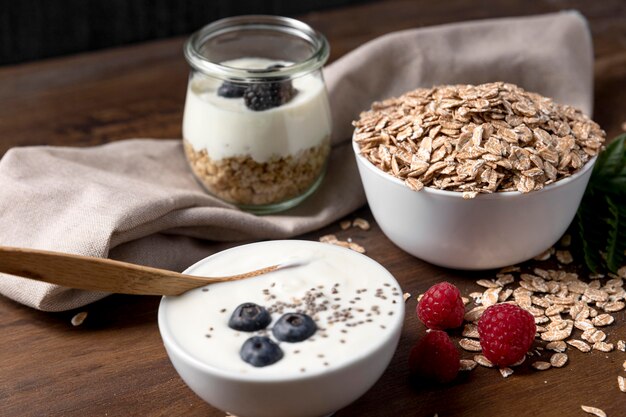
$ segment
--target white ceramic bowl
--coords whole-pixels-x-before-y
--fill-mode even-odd
[[[358,168],[372,214],[386,236],[399,247],[409,253],[432,264],[455,269],[476,270],[497,268],[525,261],[541,253],[558,241],[574,218],[592,172],[595,157],[573,175],[549,185],[540,190],[524,194],[517,192],[500,192],[492,194],[480,194],[475,199],[464,200],[460,192],[445,191],[426,187],[417,193],[404,186],[402,181],[380,170],[359,153],[358,144],[352,142]]]
[[[201,398],[217,408],[241,417],[322,417],[344,407],[365,393],[379,378],[387,367],[395,351],[400,336],[404,315],[404,304],[399,286],[390,273],[372,259],[347,249],[317,242],[301,241],[269,241],[235,247],[204,259],[183,272],[191,275],[201,270],[209,270],[220,275],[235,272],[236,268],[226,271],[222,269],[223,264],[250,255],[251,250],[272,249],[260,262],[273,264],[278,259],[289,259],[290,254],[314,253],[322,244],[324,251],[332,251],[346,261],[350,271],[358,264],[392,284],[382,288],[397,288],[399,300],[388,300],[396,314],[384,318],[388,324],[384,333],[375,323],[374,336],[364,347],[342,357],[328,367],[301,374],[297,372],[271,373],[264,372],[265,368],[256,368],[241,362],[242,371],[236,371],[201,360],[176,338],[181,335],[171,329],[178,324],[177,317],[183,317],[187,320],[203,320],[202,314],[190,315],[181,315],[181,309],[175,314],[176,304],[190,300],[177,297],[164,297],[161,302],[158,315],[159,327],[164,345],[172,363],[183,380]],[[287,281],[293,273],[288,269],[274,273],[279,284]],[[247,301],[240,299],[243,294],[233,290],[232,298],[227,301],[234,306]],[[229,316],[230,312],[220,315],[225,327]],[[215,284],[208,289],[215,294],[220,284]],[[306,350],[308,341],[288,345],[301,345]],[[280,346],[287,350],[293,346],[283,346],[283,341]],[[377,288],[368,288],[369,293],[373,293]],[[285,242],[294,250],[286,249]],[[251,281],[237,282],[245,285]],[[297,284],[298,276],[292,280]],[[326,339],[332,338],[332,331]],[[219,341],[211,339],[211,343]]]

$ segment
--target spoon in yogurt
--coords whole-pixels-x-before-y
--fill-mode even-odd
[[[213,283],[245,279],[288,268],[302,265],[306,263],[297,259],[234,275],[217,277],[206,277],[190,275],[108,259],[41,250],[0,246],[0,272],[72,288],[126,294],[149,295],[180,295],[187,291]]]

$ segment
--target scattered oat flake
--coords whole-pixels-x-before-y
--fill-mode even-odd
[[[566,343],[574,347],[582,352],[588,352],[592,349],[591,348],[588,344],[583,341],[575,339],[571,340],[568,340]]]
[[[505,289],[505,290],[500,292],[498,299],[499,302],[503,302],[507,301],[512,294],[513,294],[513,290],[511,289]]]
[[[591,335],[591,336],[589,340],[588,341],[593,343],[602,342],[606,339],[607,336],[606,335],[603,331],[597,330]]]
[[[625,372],[626,370],[626,361],[624,361],[624,364],[623,362],[622,366]]]
[[[71,320],[71,324],[74,326],[79,326],[84,322],[87,317],[88,313],[86,311],[82,311],[73,316]]]
[[[545,261],[551,258],[552,253],[551,249],[549,249],[534,257],[533,259],[539,261]]]
[[[567,348],[566,342],[562,341],[554,341],[552,342],[551,342],[546,345],[546,349],[561,353],[565,351]]]
[[[614,318],[614,317],[609,314],[601,314],[593,318],[592,323],[596,326],[600,326],[600,327],[609,325],[613,323],[615,319]]]
[[[349,242],[349,248],[359,253],[365,253],[366,251],[364,247],[354,242]]]
[[[618,386],[621,392],[626,392],[626,378],[622,376],[618,376],[617,378],[618,382]]]
[[[500,286],[504,287],[506,285],[510,284],[514,282],[514,276],[511,274],[498,274],[497,277],[496,283]]]
[[[329,234],[327,235],[321,236],[319,239],[320,242],[325,243],[334,243],[338,241],[337,236],[333,234]]]
[[[489,288],[497,288],[501,286],[493,280],[481,279],[475,282],[482,287]]]
[[[464,338],[459,341],[459,344],[464,350],[474,352],[478,352],[482,350],[480,343],[478,340],[466,338]]]
[[[565,265],[569,264],[573,262],[573,258],[570,252],[566,250],[557,250],[555,254],[558,262]]]
[[[406,291],[403,295],[403,300],[406,302],[411,296],[411,294],[407,292]]]
[[[543,361],[537,361],[531,364],[532,367],[538,370],[542,370],[541,371],[549,369],[551,367],[551,363]]]
[[[341,230],[346,230],[350,228],[352,224],[352,223],[350,220],[340,221],[340,226]]]
[[[557,341],[564,340],[570,336],[571,334],[571,327],[568,331],[568,329],[551,329],[546,332],[542,333],[541,334],[541,339],[545,341]]]
[[[486,308],[487,307],[481,306],[474,308],[466,313],[465,314],[464,319],[469,322],[477,322],[484,312]]]
[[[617,349],[623,352],[626,352],[626,342],[623,340],[619,340],[617,343]],[[625,369],[626,371],[626,367],[625,365]]]
[[[460,371],[470,371],[477,367],[477,362],[473,360],[464,359],[460,359]]]
[[[595,342],[593,345],[593,349],[596,350],[604,352],[609,352],[613,350],[614,349],[614,345],[612,343],[608,343],[600,341],[599,342]]]
[[[566,364],[568,360],[568,356],[564,353],[554,353],[550,358],[550,364],[554,367],[558,368],[562,367]]]
[[[603,306],[603,310],[607,312],[616,312],[620,311],[624,309],[626,305],[624,302],[620,301],[613,301],[615,302],[610,302],[606,304]]]
[[[488,307],[493,305],[497,303],[498,302],[499,294],[502,290],[501,286],[496,288],[490,288],[486,290],[483,294],[481,299],[482,301],[482,305]]]
[[[475,355],[474,357],[474,361],[480,365],[482,366],[491,368],[494,367],[493,363],[487,359],[484,355]]]
[[[594,415],[597,417],[607,417],[606,413],[602,410],[598,408],[589,406],[581,405],[581,409],[587,413],[590,414]]]
[[[368,221],[362,218],[357,218],[352,222],[352,226],[353,226],[366,231],[370,229],[370,225]]]
[[[469,298],[470,296],[476,303],[480,304],[480,303],[482,296],[483,293],[481,292],[473,292],[469,294]]]
[[[506,378],[513,374],[514,373],[513,369],[506,367],[502,368],[499,368],[500,374],[501,372],[502,377]]]
[[[466,324],[465,324],[462,332],[462,336],[472,338],[479,338],[479,335],[477,325],[469,323],[468,323]]]

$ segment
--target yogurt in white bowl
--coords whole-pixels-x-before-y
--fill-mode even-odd
[[[327,415],[353,402],[375,383],[389,364],[399,340],[404,316],[404,304],[400,287],[391,274],[372,259],[347,249],[317,242],[288,240],[262,242],[237,247],[206,258],[187,269],[184,273],[211,276],[231,275],[269,265],[296,260],[305,261],[303,265],[274,272],[248,280],[213,284],[176,297],[164,297],[159,308],[159,326],[165,347],[174,366],[182,378],[193,391],[213,406],[241,417],[319,417]],[[281,317],[292,313],[305,314],[314,321],[317,331],[301,342],[280,341],[273,326]],[[229,328],[229,320],[239,305],[251,302],[271,313],[271,322],[259,330],[248,332]],[[254,366],[242,359],[241,351],[245,342],[254,337],[262,337],[278,347],[283,355],[273,363],[262,366]]]

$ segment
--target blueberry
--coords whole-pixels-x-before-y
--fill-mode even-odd
[[[263,307],[253,303],[243,303],[236,308],[230,317],[228,325],[232,329],[240,331],[251,332],[263,329],[269,325],[271,321],[270,313]]]
[[[263,367],[274,363],[280,360],[283,356],[283,352],[278,345],[267,337],[263,336],[253,336],[245,341],[240,351],[240,356],[242,360],[256,367]]]
[[[287,313],[280,317],[272,329],[273,334],[278,340],[288,342],[300,342],[312,336],[317,331],[317,326],[311,317],[305,314],[297,313]]]
[[[224,81],[218,89],[217,94],[222,97],[229,98],[239,98],[243,97],[245,91],[248,85],[228,81]]]
[[[279,81],[275,82],[271,82],[252,84],[247,88],[243,96],[246,107],[254,111],[261,111],[282,105],[288,102],[294,97],[297,92],[293,87],[290,81]]]

